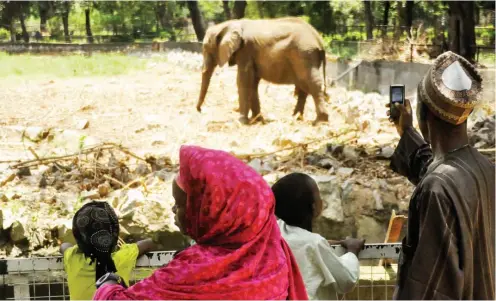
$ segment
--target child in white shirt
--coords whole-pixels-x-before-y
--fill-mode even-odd
[[[359,275],[359,268],[358,253],[363,248],[364,240],[354,239],[346,239],[340,243],[348,251],[344,255],[338,256],[334,254],[328,241],[320,235],[312,232],[312,221],[321,214],[323,205],[318,185],[310,176],[300,173],[292,173],[282,178],[272,186],[276,201],[275,213],[278,218],[278,224],[282,235],[290,247],[295,257],[304,280],[308,295],[310,300],[322,300],[337,299],[337,293],[343,294],[352,290],[358,281]]]

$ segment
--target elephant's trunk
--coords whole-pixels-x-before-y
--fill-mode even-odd
[[[200,95],[198,100],[197,107],[196,107],[198,112],[201,112],[201,107],[205,99],[206,95],[210,82],[213,72],[216,66],[214,59],[209,55],[204,55],[204,60],[202,72],[202,79]]]

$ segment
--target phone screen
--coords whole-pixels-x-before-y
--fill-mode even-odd
[[[391,94],[391,102],[394,103],[398,103],[402,104],[403,102],[403,89],[400,87],[394,87],[396,88],[392,88]]]

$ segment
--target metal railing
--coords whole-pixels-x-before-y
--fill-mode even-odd
[[[62,257],[43,257],[0,260],[0,299],[7,300],[69,300],[69,292]],[[392,299],[396,275],[396,263],[402,244],[395,243],[393,244],[367,244],[359,254],[360,264],[360,278],[353,291],[339,297],[346,300],[381,300]],[[153,270],[166,264],[172,260],[175,251],[149,253],[139,258],[131,278],[131,284],[151,275]],[[339,255],[344,254],[344,249],[339,246],[332,246],[335,253]],[[384,267],[379,265],[380,259],[390,259],[391,264]]]

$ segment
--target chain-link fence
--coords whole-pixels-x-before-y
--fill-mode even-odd
[[[63,262],[62,257],[40,257],[38,258],[12,259],[0,260],[0,299],[9,300],[69,300],[69,292],[66,275],[63,269]],[[360,279],[353,291],[338,297],[348,300],[383,300],[392,299],[395,283],[397,268],[396,262],[401,248],[401,244],[367,244],[359,254],[360,264]],[[131,278],[131,284],[151,275],[155,269],[164,265],[172,260],[174,251],[156,252],[142,256],[139,260]],[[332,246],[337,255],[343,254],[344,250],[339,246]],[[380,265],[380,259],[390,259],[387,266]]]
[[[427,63],[442,53],[448,50],[446,46],[433,44],[421,44],[402,42],[404,43],[396,43],[369,41],[331,41],[328,47],[328,52],[333,55],[341,58],[350,59],[384,59],[397,60],[409,62],[418,62]],[[475,60],[479,65],[487,67],[496,67],[495,46],[487,46],[473,45],[473,50],[475,54]]]

